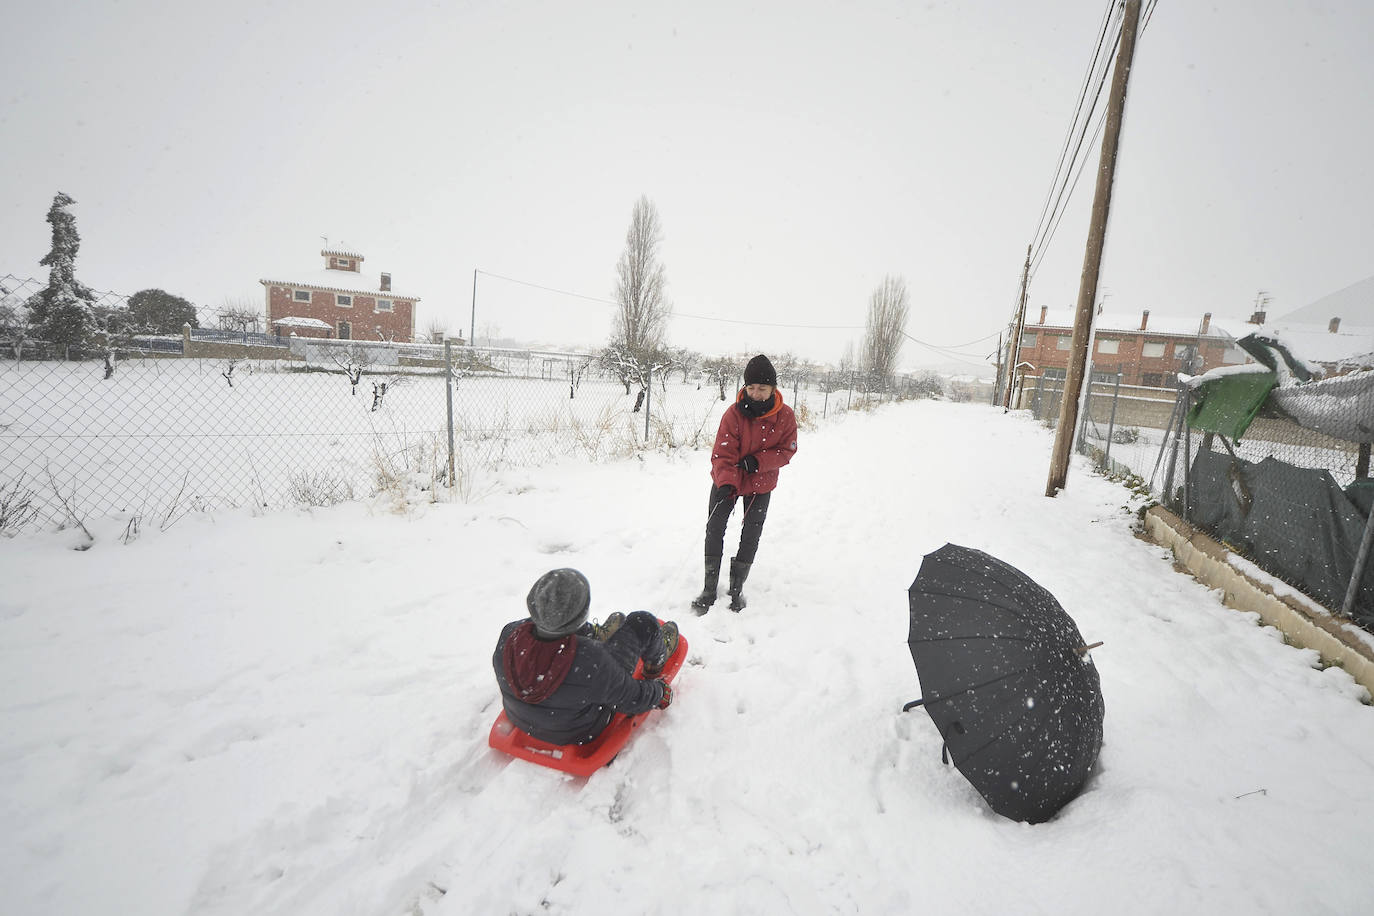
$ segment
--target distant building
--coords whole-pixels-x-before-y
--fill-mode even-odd
[[[1197,374],[1221,366],[1248,362],[1247,354],[1235,345],[1233,333],[1215,323],[1210,312],[1195,320],[1154,316],[1146,309],[1138,316],[1098,312],[1090,367],[1094,381],[1114,381],[1120,371],[1123,385],[1172,388],[1178,373]],[[1017,361],[1035,367],[1024,369],[1027,375],[1042,375],[1050,379],[1066,377],[1073,331],[1074,310],[1054,310],[1041,306],[1038,318],[1028,313]]]
[[[1374,276],[1324,297],[1309,305],[1267,322],[1263,313],[1257,313],[1263,332],[1282,341],[1296,357],[1321,366],[1327,376],[1343,374],[1374,366]]]
[[[415,307],[421,298],[394,291],[390,273],[371,274],[362,272],[363,255],[353,251],[327,248],[319,253],[325,260],[324,269],[286,271],[261,280],[266,292],[266,311],[268,331],[284,337],[294,333],[302,337],[328,337],[373,341],[382,340],[409,343],[414,341]]]

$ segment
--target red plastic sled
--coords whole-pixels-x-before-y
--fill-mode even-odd
[[[616,712],[606,728],[592,741],[582,745],[559,745],[547,743],[529,735],[513,724],[502,709],[492,727],[489,736],[489,747],[514,757],[584,778],[609,763],[627,744],[633,732],[654,709],[632,717]],[[662,676],[666,681],[671,682],[685,660],[688,649],[688,640],[679,634],[678,644],[674,653],[666,662]],[[634,675],[640,678],[643,662],[636,665]]]

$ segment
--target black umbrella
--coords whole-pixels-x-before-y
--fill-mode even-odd
[[[996,813],[1035,824],[1049,819],[1080,792],[1098,756],[1102,740],[1104,709],[1099,676],[1076,625],[1050,593],[1015,568],[979,550],[948,544],[926,556],[910,589],[910,647],[924,696],[903,708],[924,705],[943,738],[948,755]]]

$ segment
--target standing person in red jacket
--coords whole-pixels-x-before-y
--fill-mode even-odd
[[[735,402],[722,416],[712,455],[712,489],[709,496],[705,541],[705,584],[702,592],[692,603],[698,614],[704,614],[716,601],[727,522],[738,498],[743,496],[744,514],[738,551],[730,564],[728,593],[731,597],[730,609],[737,612],[747,606],[742,590],[754,560],[771,497],[778,480],[779,469],[788,464],[797,450],[797,424],[793,411],[783,403],[775,369],[766,356],[760,354],[749,361],[744,372],[744,384]]]

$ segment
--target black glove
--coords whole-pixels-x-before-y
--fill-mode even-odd
[[[713,490],[712,497],[712,502],[716,503],[734,498],[736,494],[736,488],[732,485],[727,484],[718,487]]]
[[[663,693],[660,701],[657,706],[658,709],[664,709],[668,708],[672,701],[673,693],[671,686],[665,681],[658,681],[662,686]]]
[[[754,474],[759,468],[759,463],[757,457],[753,455],[745,455],[735,466],[741,469],[747,474]]]

